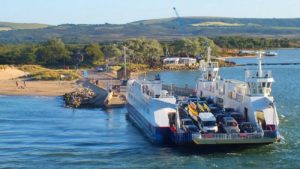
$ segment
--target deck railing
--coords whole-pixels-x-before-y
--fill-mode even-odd
[[[191,86],[186,85],[185,87],[180,87],[176,86],[173,84],[169,85],[163,84],[162,87],[163,90],[167,90],[168,91],[172,94],[179,96],[190,96],[191,94],[195,94],[195,89],[190,87]]]
[[[203,140],[237,140],[250,139],[254,139],[271,138],[275,138],[276,136],[277,135],[273,132],[266,132],[262,133],[233,133],[229,134],[223,133],[216,133],[198,134],[193,134],[193,138],[197,138]]]
[[[247,79],[252,78],[258,78],[259,74],[258,75],[258,71],[248,70],[245,71],[245,76]],[[272,71],[268,70],[266,70],[262,71],[261,79],[262,78],[272,78]]]

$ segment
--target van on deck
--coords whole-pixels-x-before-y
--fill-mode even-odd
[[[203,113],[199,113],[198,118],[198,125],[201,131],[207,133],[214,133],[218,132],[218,129],[215,116],[212,113],[208,112],[201,112]]]

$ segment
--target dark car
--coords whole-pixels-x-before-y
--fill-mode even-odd
[[[233,112],[234,112],[236,111],[232,108],[224,108],[224,113],[229,114]]]
[[[250,122],[244,122],[240,124],[240,129],[241,133],[252,133],[256,132],[255,128],[254,128],[252,123]]]
[[[239,124],[243,123],[241,122],[246,122],[246,121],[243,115],[237,112],[234,112],[230,113],[230,116],[234,118],[238,123]]]
[[[190,125],[192,126],[186,126],[186,131],[188,132],[195,133],[199,133],[199,129],[194,125]]]
[[[216,122],[219,123],[222,121],[223,117],[229,117],[229,115],[223,113],[219,113],[215,115],[216,119]]]
[[[106,71],[106,67],[103,66],[103,67],[100,66],[96,68],[96,71],[99,72],[105,72]]]
[[[184,131],[189,132],[199,132],[199,130],[194,124],[192,120],[188,118],[183,118],[185,119],[181,119],[181,124]]]

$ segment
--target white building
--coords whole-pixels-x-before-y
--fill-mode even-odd
[[[196,59],[194,58],[182,57],[184,58],[180,58],[179,63],[180,64],[189,65],[189,66],[197,64],[196,63]]]
[[[182,58],[178,57],[169,57],[164,59],[163,60],[163,64],[168,65],[190,65],[188,66],[194,65],[196,64],[196,60],[195,58],[181,57]]]
[[[166,64],[172,64],[176,65],[179,64],[179,60],[181,60],[177,57],[171,58],[168,57],[168,58],[163,59],[163,63]]]

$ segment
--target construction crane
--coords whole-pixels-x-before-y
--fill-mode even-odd
[[[177,20],[178,26],[180,30],[182,36],[185,36],[186,34],[185,30],[183,26],[184,26],[182,22],[181,21],[180,15],[179,14],[176,8],[174,6],[173,9],[177,17]]]

